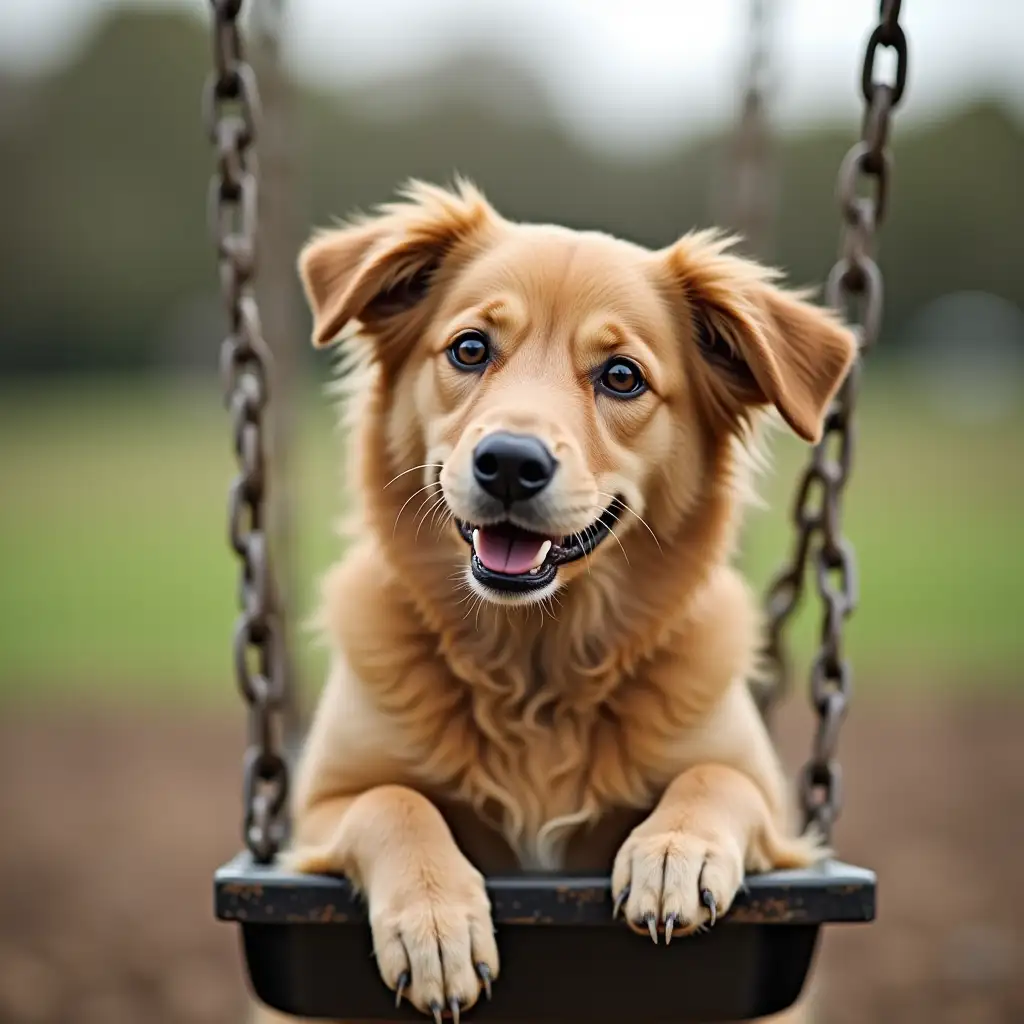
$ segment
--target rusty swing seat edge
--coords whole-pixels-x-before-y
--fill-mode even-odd
[[[247,850],[221,866],[214,875],[214,908],[217,919],[245,924],[366,924],[367,908],[344,877],[300,874],[275,865],[259,865]],[[777,925],[873,922],[876,908],[876,876],[871,870],[830,859],[808,868],[776,871],[750,876],[720,924],[754,924]],[[613,919],[610,879],[599,875],[529,874],[487,877],[487,886],[495,925],[599,926],[624,927]]]

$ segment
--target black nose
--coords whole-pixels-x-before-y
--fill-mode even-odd
[[[546,487],[554,475],[557,463],[543,442],[535,437],[496,431],[479,442],[474,452],[473,466],[475,479],[482,489],[507,505],[532,498]]]

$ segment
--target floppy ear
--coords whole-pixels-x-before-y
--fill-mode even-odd
[[[460,180],[454,192],[413,181],[402,191],[400,200],[380,208],[376,216],[354,221],[339,228],[318,233],[306,245],[299,256],[299,272],[314,319],[313,344],[320,348],[333,342],[350,321],[357,320],[374,333],[401,326],[401,318],[415,309],[426,297],[443,261],[459,245],[480,231],[496,215],[478,191]]]
[[[773,404],[797,434],[809,442],[819,441],[827,408],[857,355],[855,337],[835,313],[809,303],[805,294],[778,287],[779,273],[728,252],[732,240],[708,231],[687,235],[660,255],[667,264],[674,287],[681,289],[693,323],[689,335],[713,379],[718,401],[746,407]]]

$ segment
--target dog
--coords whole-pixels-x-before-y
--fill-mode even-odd
[[[345,874],[367,899],[375,959],[384,984],[429,1017],[458,1016],[499,983],[500,961],[482,873],[551,868],[610,875],[618,911],[637,934],[665,942],[713,926],[729,909],[746,873],[808,865],[824,853],[816,836],[797,834],[780,765],[747,685],[757,670],[762,627],[757,601],[731,563],[764,423],[779,418],[808,443],[819,439],[827,409],[856,356],[855,338],[838,316],[781,284],[780,274],[734,254],[734,240],[714,231],[691,232],[658,252],[600,233],[505,220],[472,184],[459,179],[449,189],[413,182],[390,205],[312,236],[298,260],[318,348],[337,342],[348,365],[342,379],[351,440],[348,474],[356,497],[345,556],[325,575],[318,624],[330,648],[331,666],[296,773],[291,866],[302,872]]]

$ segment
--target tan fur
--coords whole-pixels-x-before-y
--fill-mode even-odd
[[[612,872],[615,892],[629,884],[626,918],[645,933],[643,915],[676,913],[677,936],[708,923],[699,888],[713,892],[719,916],[728,910],[744,872],[809,863],[819,853],[812,838],[795,836],[781,770],[744,682],[754,673],[761,625],[755,599],[729,564],[748,481],[745,449],[762,411],[772,406],[806,439],[819,437],[824,411],[854,357],[853,337],[832,315],[779,288],[773,274],[730,254],[726,242],[706,232],[656,253],[604,235],[508,222],[464,182],[453,193],[418,184],[378,216],[316,236],[300,258],[318,345],[343,334],[357,360],[345,383],[352,428],[351,482],[358,499],[347,555],[325,576],[320,624],[332,652],[332,667],[298,771],[294,803],[296,839],[290,861],[301,870],[346,873],[367,896],[378,966],[390,988],[409,970],[408,998],[423,1011],[456,997],[469,1006],[479,997],[478,962],[500,973],[481,872],[535,867]],[[449,520],[469,503],[469,456],[478,440],[494,428],[527,431],[542,438],[560,461],[545,513],[565,536],[592,521],[613,495],[623,495],[631,508],[590,559],[559,569],[559,588],[543,606],[491,604],[466,589],[467,546]],[[611,352],[629,353],[645,369],[651,392],[629,403],[595,394],[589,371]],[[473,380],[450,367],[444,351],[457,329],[486,326],[500,344],[501,360]],[[697,342],[710,331],[743,373],[708,358]]]

